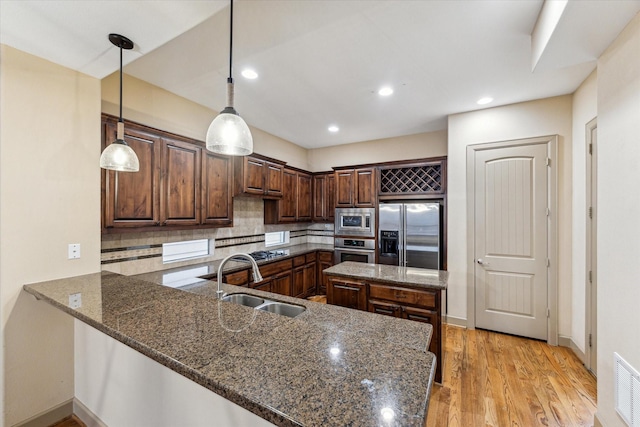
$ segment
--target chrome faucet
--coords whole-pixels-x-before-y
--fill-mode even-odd
[[[255,283],[261,282],[264,279],[261,275],[257,264],[253,257],[248,254],[244,253],[235,253],[224,258],[221,262],[218,269],[217,278],[217,298],[220,299],[223,295],[224,291],[221,289],[222,279],[222,273],[224,265],[232,258],[240,257],[248,259],[251,263],[252,267],[253,278]]]

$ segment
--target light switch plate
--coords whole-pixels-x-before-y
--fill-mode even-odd
[[[81,307],[82,302],[81,301],[81,293],[77,293],[73,294],[69,294],[69,307],[73,309],[77,309]]]
[[[69,244],[68,247],[68,259],[76,259],[80,258],[80,244]]]

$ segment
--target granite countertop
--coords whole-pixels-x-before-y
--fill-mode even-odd
[[[202,263],[197,263],[192,265],[139,274],[130,277],[133,277],[171,287],[180,287],[188,285],[194,285],[202,283],[217,276],[217,272],[222,259]],[[308,244],[310,243],[285,247],[269,248],[264,250],[281,250],[285,251],[285,255],[257,261],[258,266],[268,263],[292,258],[296,256],[316,251],[328,251],[333,252],[335,246],[326,244]],[[225,264],[223,272],[228,273],[250,268],[250,263],[241,261],[230,261]]]
[[[217,300],[215,282],[206,281],[188,286],[189,291],[171,288],[137,278],[104,272],[94,274],[27,285],[25,291],[53,305],[227,399],[279,426],[423,426],[435,369],[435,356],[427,350],[433,332],[430,325],[223,284],[226,293],[243,292],[304,306],[306,310],[299,316],[291,318]],[[82,305],[77,309],[69,308],[69,294],[82,293]],[[389,413],[388,408],[395,414],[392,420],[383,419],[382,414]]]
[[[446,271],[375,264],[369,264],[354,262],[343,262],[324,270],[325,274],[355,279],[376,281],[417,288],[434,289],[444,290],[447,288],[448,272]]]

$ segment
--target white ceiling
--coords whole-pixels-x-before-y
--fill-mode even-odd
[[[251,125],[307,148],[355,142],[444,129],[448,114],[478,109],[477,98],[490,95],[496,100],[486,107],[572,93],[596,66],[596,59],[640,9],[640,0],[570,0],[538,63],[532,72],[531,36],[544,0],[385,1],[239,0],[234,5],[234,73],[237,111]],[[111,31],[131,38],[137,44],[132,52],[125,52],[125,72],[218,111],[225,107],[228,52],[228,1],[116,1],[26,1],[0,0],[0,42],[101,79],[119,68],[118,51],[106,38]],[[239,75],[244,66],[257,70],[259,78],[250,82]],[[375,92],[383,85],[391,85],[396,93],[383,99]],[[335,135],[326,130],[331,123],[341,128]]]

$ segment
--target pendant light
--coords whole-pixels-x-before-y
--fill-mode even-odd
[[[100,167],[105,169],[123,172],[135,172],[139,171],[139,160],[132,148],[128,145],[124,139],[124,124],[122,116],[122,99],[123,75],[122,71],[123,67],[123,49],[131,50],[134,45],[130,39],[118,34],[109,34],[109,39],[111,43],[120,48],[120,90],[119,94],[120,98],[119,116],[119,120],[117,124],[117,135],[116,140],[109,145],[102,153],[100,159]]]
[[[242,156],[251,154],[253,151],[253,140],[248,126],[234,108],[234,90],[232,74],[232,50],[233,28],[233,0],[231,0],[230,9],[229,76],[227,80],[227,105],[212,122],[208,129],[206,137],[206,148],[211,151],[217,153],[235,156]]]

